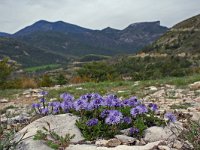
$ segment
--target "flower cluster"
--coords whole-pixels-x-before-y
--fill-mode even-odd
[[[54,114],[65,113],[70,112],[79,115],[83,118],[83,122],[86,127],[90,129],[94,127],[98,127],[102,125],[101,131],[107,130],[104,132],[114,131],[114,129],[107,128],[108,126],[117,128],[122,126],[130,128],[130,135],[133,136],[142,132],[137,128],[141,127],[136,123],[141,123],[141,118],[143,123],[148,123],[149,118],[148,117],[155,113],[158,109],[158,105],[151,103],[147,105],[147,106],[135,97],[132,97],[128,99],[121,100],[115,95],[108,95],[103,97],[97,93],[86,94],[81,96],[77,99],[76,99],[71,95],[67,93],[60,94],[60,98],[58,101],[48,102],[45,97],[49,93],[45,92],[41,92],[42,97],[39,101],[39,103],[32,104],[32,108],[34,109],[36,113],[43,115]],[[176,122],[176,117],[170,113],[166,113],[165,116],[170,122]],[[159,120],[154,118],[153,121]],[[141,126],[147,126],[145,124]],[[92,130],[87,130],[90,131]]]
[[[105,120],[105,123],[111,125],[119,124],[121,121],[123,117],[122,113],[117,110],[109,110],[108,114]]]
[[[169,122],[176,122],[176,116],[171,113],[167,113],[166,112],[165,117]]]
[[[75,100],[73,96],[67,93],[64,93],[60,95],[60,101],[56,102],[49,102],[46,106],[45,103],[47,103],[47,102],[44,96],[46,96],[49,93],[45,92],[41,92],[41,93],[43,96],[40,100],[40,103],[36,103],[32,105],[35,110],[36,108],[39,110],[38,113],[45,114],[51,113],[54,114],[65,112],[69,112],[71,110],[80,111],[84,110],[87,111],[91,111],[100,108],[101,106],[106,107],[110,108],[109,109],[113,108],[130,107],[135,107],[142,103],[135,97],[131,97],[130,99],[122,100],[118,99],[116,95],[109,95],[105,97],[103,97],[97,93],[88,94],[82,95],[79,99]],[[45,109],[46,111],[45,112],[47,113],[41,113],[45,110],[42,109]],[[47,112],[47,107],[49,109]]]
[[[88,120],[86,124],[88,125],[86,126],[94,126],[98,124],[98,119],[97,118],[93,118],[93,119]]]

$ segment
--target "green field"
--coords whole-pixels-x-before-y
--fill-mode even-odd
[[[48,64],[50,65],[46,65],[31,67],[23,69],[27,72],[35,72],[47,70],[50,70],[58,68],[62,65],[59,64]]]
[[[109,81],[97,83],[91,82],[79,84],[77,84],[65,87],[62,87],[58,89],[49,90],[47,89],[49,92],[48,98],[52,98],[59,97],[59,94],[66,92],[72,94],[77,98],[81,95],[83,94],[96,92],[101,94],[103,95],[111,93],[114,94],[118,95],[120,97],[126,98],[132,96],[137,96],[138,98],[142,98],[146,95],[150,93],[144,91],[145,87],[153,86],[160,87],[166,84],[174,85],[179,88],[188,88],[188,84],[190,84],[200,80],[200,73],[196,75],[183,77],[173,77],[165,78],[157,80],[152,80],[138,81],[140,82],[134,81],[117,81],[113,82]],[[0,98],[7,97],[9,98],[18,93],[22,93],[23,90],[16,90],[8,89],[6,90],[0,90]]]
[[[16,98],[16,94],[22,93],[23,90],[21,89],[6,89],[2,90],[1,88],[0,93],[0,99],[3,98],[11,99]]]
[[[178,88],[188,88],[188,84],[190,84],[200,80],[200,74],[197,75],[182,77],[173,77],[165,78],[157,80],[148,80],[136,82],[134,81],[120,81],[112,82],[108,81],[104,82],[96,83],[91,82],[78,85],[74,85],[70,87],[67,87],[61,88],[57,90],[50,90],[49,93],[49,98],[54,97],[58,97],[60,93],[67,92],[73,94],[76,98],[83,94],[88,93],[96,92],[101,94],[103,95],[111,93],[114,94],[118,95],[120,97],[127,98],[131,96],[137,96],[138,98],[142,98],[150,93],[147,93],[152,91],[144,92],[145,87],[154,86],[159,87],[164,85],[165,84],[175,85]]]

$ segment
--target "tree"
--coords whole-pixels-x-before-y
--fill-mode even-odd
[[[67,81],[64,75],[60,73],[57,77],[56,80],[57,78],[57,82],[59,85],[63,85],[67,83]]]
[[[10,75],[14,70],[15,68],[15,64],[13,63],[9,63],[9,59],[7,58],[3,58],[5,59],[0,60],[0,86],[2,86],[7,80]]]

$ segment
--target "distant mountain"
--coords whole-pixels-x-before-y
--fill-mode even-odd
[[[16,36],[23,36],[28,35],[32,33],[39,32],[43,32],[50,31],[66,33],[70,32],[71,33],[81,33],[89,31],[91,31],[91,30],[75,25],[63,22],[64,21],[50,22],[43,20],[41,20],[37,22],[32,25],[26,27],[20,30],[13,35]]]
[[[0,38],[0,59],[3,57],[8,57],[14,60],[23,65],[23,67],[37,66],[47,64],[54,64],[58,63],[60,64],[65,63],[65,65],[68,61],[67,57],[58,54],[52,53],[51,53],[42,49],[37,48],[23,43],[11,38]]]
[[[114,29],[109,27],[102,30],[94,30],[88,29],[75,25],[67,23],[60,21],[54,22],[50,22],[43,20],[37,22],[20,30],[14,34],[10,35],[9,34],[9,38],[4,38],[0,37],[0,56],[9,56],[13,59],[19,61],[24,66],[38,65],[52,63],[61,63],[67,60],[71,57],[77,57],[86,55],[90,54],[105,55],[114,55],[134,53],[145,46],[153,42],[157,39],[169,29],[169,28],[161,26],[159,21],[153,22],[146,22],[133,24],[122,30]]]
[[[160,21],[156,21],[154,22],[145,22],[132,24],[128,26],[128,27],[121,31],[120,32],[120,36],[119,40],[125,43],[133,45],[136,45],[141,48],[153,42],[166,32],[169,29],[166,27],[160,26]]]
[[[151,45],[145,48],[144,49],[145,52],[150,52],[169,53],[169,54],[186,52],[187,53],[200,53],[200,15],[198,15],[183,21],[179,23],[174,26],[167,32]]]
[[[10,35],[10,34],[2,32],[0,32],[0,37],[9,37]]]
[[[13,37],[19,40],[40,48],[48,50],[52,52],[57,52],[69,55],[73,55],[77,56],[90,54],[113,55],[121,54],[126,53],[133,53],[156,40],[158,38],[169,29],[165,27],[160,26],[160,21],[154,22],[147,22],[134,24],[129,26],[123,30],[119,30],[111,28],[107,28],[102,30],[92,30],[71,24],[59,21],[57,22],[48,22],[43,20],[35,23],[34,24],[23,29],[14,34]]]

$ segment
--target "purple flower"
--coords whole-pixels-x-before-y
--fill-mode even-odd
[[[109,110],[109,116],[119,116],[121,119],[123,117],[122,113],[120,111],[116,110]]]
[[[85,100],[80,99],[76,101],[73,103],[74,110],[75,109],[77,111],[85,109],[87,109],[88,105],[88,102]]]
[[[101,99],[102,97],[100,94],[96,93],[92,93],[91,96],[92,94],[92,99]]]
[[[140,104],[140,100],[139,102],[136,97],[131,97],[129,100],[128,106],[133,107],[134,107]]]
[[[124,123],[130,124],[132,121],[131,117],[124,117],[123,120]]]
[[[131,115],[134,117],[136,117],[136,115],[141,114],[147,113],[148,111],[147,107],[143,104],[137,106],[136,107],[131,109]]]
[[[103,110],[100,115],[101,118],[103,118],[107,117],[108,113],[109,115],[109,110]]]
[[[119,124],[121,120],[121,117],[117,116],[115,116],[111,115],[110,117],[110,115],[105,119],[105,123],[110,125]]]
[[[149,106],[151,110],[155,112],[156,111],[158,110],[158,106],[155,104],[151,103],[147,106]]]
[[[57,101],[51,103],[54,103],[52,104],[54,108],[58,108],[62,105],[61,104],[60,102],[55,102]]]
[[[139,109],[137,108],[132,108],[130,111],[130,112],[133,117],[137,117],[135,116],[139,114]]]
[[[97,108],[104,105],[104,102],[102,98],[98,99],[95,99],[90,102],[91,107],[93,108]]]
[[[48,105],[48,106],[53,107],[54,106],[53,102],[49,102]]]
[[[170,113],[167,113],[164,115],[166,119],[167,119],[171,122],[175,122],[176,120],[176,116],[174,114]]]
[[[49,111],[48,108],[43,108],[41,111],[42,114],[47,115]]]
[[[80,99],[84,100],[88,100],[87,101],[91,99],[92,98],[92,94],[84,94],[86,95],[82,95],[80,98]]]
[[[105,118],[105,123],[111,125],[115,124],[119,124],[123,117],[122,113],[117,110],[109,110],[109,113],[106,119]]]
[[[45,96],[49,93],[47,91],[43,91],[39,93],[43,96]]]
[[[125,106],[123,107],[128,106],[129,106],[129,99],[125,99],[127,100],[124,100],[120,103],[122,103],[122,106]]]
[[[109,107],[111,107],[115,105],[113,99],[107,98],[105,100],[105,105]]]
[[[129,106],[130,107],[134,107],[140,104],[141,102],[139,100],[138,101],[136,97],[132,97],[129,99],[125,99],[127,100],[122,101],[122,106],[124,107]]]
[[[73,103],[70,101],[63,101],[60,106],[61,106],[62,109],[66,112],[67,112],[71,109],[73,108]]]
[[[137,128],[131,127],[129,131],[130,136],[134,136],[133,135],[138,133],[139,131]]]
[[[148,111],[147,107],[143,104],[136,106],[139,110],[139,114],[143,114],[148,112]]]
[[[46,101],[45,98],[41,98],[40,101],[42,103],[44,103]]]
[[[94,126],[98,124],[98,119],[94,118],[92,119],[91,119],[86,122],[87,126]]]
[[[65,101],[73,101],[74,99],[75,98],[71,95],[67,93],[62,93],[60,96],[60,98],[64,100]]]
[[[57,108],[53,108],[53,114],[55,114],[59,113],[59,109]]]
[[[109,99],[117,99],[117,96],[112,94],[111,94],[107,96]]]
[[[121,106],[121,101],[118,99],[116,99],[118,98],[112,95],[109,95],[105,100],[105,106],[112,107],[117,107]]]
[[[42,106],[38,103],[33,103],[32,106],[32,108],[38,108]]]

